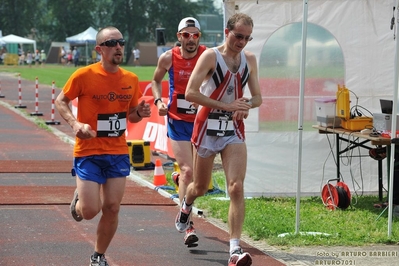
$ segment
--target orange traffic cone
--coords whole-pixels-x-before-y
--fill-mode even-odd
[[[156,159],[156,162],[154,172],[154,177],[153,184],[156,186],[161,186],[166,184],[167,182],[166,177],[164,171],[162,167],[162,164],[160,159]]]

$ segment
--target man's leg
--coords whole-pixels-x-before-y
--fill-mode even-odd
[[[210,182],[212,177],[214,159],[216,155],[212,155],[206,158],[201,157],[196,154],[194,156],[194,170],[193,181],[187,188],[185,199],[186,203],[190,205],[194,202],[196,198],[204,195],[208,191]]]
[[[214,155],[206,158],[202,158],[195,154],[194,157],[194,169],[193,182],[188,185],[185,197],[182,202],[180,210],[176,218],[176,229],[181,232],[185,231],[189,227],[190,223],[190,216],[193,203],[196,198],[203,195],[207,192],[212,175]]]
[[[193,149],[192,145],[190,141],[179,141],[171,140],[172,149],[175,155],[175,158],[179,166],[180,170],[179,177],[178,190],[180,203],[182,203],[188,186],[192,181],[193,179]],[[184,238],[184,244],[188,246],[188,247],[192,247],[197,246],[196,242],[198,242],[198,235],[197,237],[192,221],[189,227],[186,231]]]
[[[229,265],[248,266],[252,264],[252,259],[249,253],[243,251],[240,245],[240,241],[245,215],[244,188],[244,181],[246,173],[247,161],[247,152],[245,143],[240,143],[238,144],[230,144],[225,147],[221,154],[223,166],[225,172],[228,191],[230,198],[230,202],[228,218],[230,239],[230,252]]]
[[[193,178],[193,150],[192,145],[190,141],[177,141],[171,140],[171,144],[174,155],[180,169],[179,182],[179,198],[180,202],[182,202],[187,190],[187,186],[192,182]]]
[[[247,152],[245,144],[230,144],[222,151],[221,156],[223,165],[226,177],[228,192],[230,197],[229,218],[229,224],[230,238],[240,239],[242,231],[242,227],[244,220],[245,215],[244,192],[244,180],[246,172],[247,160]]]
[[[91,220],[101,211],[102,205],[100,197],[100,184],[92,181],[88,181],[82,180],[76,175],[77,190],[79,198],[75,206],[76,213],[80,216],[87,220]]]
[[[107,179],[107,183],[103,185],[102,184],[103,194],[102,215],[97,228],[97,240],[95,246],[95,251],[101,254],[104,254],[108,247],[117,229],[118,225],[118,221],[120,206],[124,193],[125,189],[126,177],[122,177],[120,178],[111,178]]]

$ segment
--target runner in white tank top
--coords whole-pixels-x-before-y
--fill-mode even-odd
[[[195,199],[205,194],[208,190],[209,183],[212,177],[213,164],[216,154],[220,151],[230,201],[228,217],[230,241],[230,256],[228,260],[228,266],[250,266],[252,262],[252,257],[241,249],[240,241],[245,214],[244,193],[244,182],[247,164],[247,153],[244,130],[244,120],[248,117],[250,108],[260,107],[262,100],[258,78],[256,57],[253,53],[243,50],[248,42],[252,40],[253,22],[249,16],[238,12],[228,19],[227,25],[224,31],[225,41],[222,45],[215,48],[206,50],[200,57],[190,77],[185,95],[187,100],[200,106],[195,119],[192,140],[197,149],[194,161],[193,181],[188,187],[179,212],[176,219],[176,229],[183,230],[189,226],[191,209]],[[250,92],[250,98],[243,97],[243,91],[246,84]]]
[[[192,141],[196,148],[199,156],[206,157],[219,152],[224,149],[226,145],[234,143],[242,143],[245,139],[244,125],[243,120],[237,120],[233,121],[232,116],[233,112],[228,112],[214,108],[212,109],[201,106],[199,107],[192,137]],[[242,50],[240,54],[240,64],[238,70],[234,73],[230,71],[223,58],[217,48],[213,48],[216,55],[216,65],[215,70],[210,79],[202,84],[200,90],[202,94],[216,100],[227,103],[230,103],[243,96],[245,86],[249,77],[249,73],[245,55]]]

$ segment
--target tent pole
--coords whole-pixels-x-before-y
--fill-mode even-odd
[[[393,193],[394,173],[395,149],[396,145],[393,141],[396,137],[396,127],[397,122],[395,118],[397,114],[398,105],[399,101],[398,96],[398,64],[399,44],[398,40],[399,32],[399,4],[396,0],[396,17],[395,26],[396,24],[395,31],[395,50],[394,73],[394,86],[393,93],[394,91],[393,99],[394,103],[393,106],[392,115],[391,136],[391,140],[392,144],[391,147],[390,160],[389,179],[388,202],[389,202],[388,207],[388,238],[390,238],[392,233],[392,225],[393,203]],[[393,8],[395,9],[395,5]]]
[[[298,173],[297,181],[296,208],[296,219],[295,234],[299,234],[300,220],[300,209],[301,187],[301,176],[302,154],[302,145],[303,123],[303,117],[304,93],[305,79],[306,57],[306,50],[307,28],[308,6],[307,0],[303,0],[303,9],[302,32],[301,62],[300,71],[300,90],[299,101],[298,124],[298,152],[297,175]]]

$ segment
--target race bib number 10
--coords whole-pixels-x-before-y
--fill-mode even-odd
[[[120,137],[125,132],[126,128],[127,121],[126,120],[126,112],[120,112],[122,113],[106,114],[98,114],[97,121],[97,137]]]

